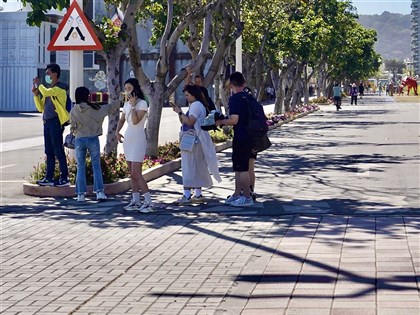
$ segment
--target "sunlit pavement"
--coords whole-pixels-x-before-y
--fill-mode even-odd
[[[1,231],[2,286],[1,311],[5,314],[323,314],[419,314],[420,222],[419,199],[419,104],[396,103],[389,97],[367,96],[351,107],[345,99],[342,111],[336,112],[334,106],[322,106],[320,111],[283,126],[269,133],[274,146],[259,156],[256,165],[258,202],[251,208],[231,208],[222,202],[232,192],[233,184],[229,150],[219,154],[224,182],[203,191],[207,204],[181,207],[173,203],[182,193],[181,171],[174,172],[149,183],[157,209],[152,214],[124,213],[121,208],[130,198],[128,193],[100,203],[93,200],[81,204],[71,199],[33,199],[31,203],[17,203],[2,208]]]

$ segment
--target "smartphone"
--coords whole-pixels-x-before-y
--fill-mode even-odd
[[[128,94],[130,93],[128,93],[124,91],[125,92],[120,92],[121,96],[123,97],[124,101],[127,101],[128,99]]]

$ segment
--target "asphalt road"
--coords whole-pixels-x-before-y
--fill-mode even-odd
[[[42,161],[44,156],[43,137],[43,130],[40,113],[12,113],[2,112],[0,120],[1,142],[0,181],[1,185],[2,205],[6,205],[8,200],[12,200],[16,198],[29,198],[22,194],[22,185],[26,180],[33,167]],[[170,108],[164,108],[161,121],[159,143],[163,144],[167,142],[175,141],[178,136],[179,124],[177,116]],[[109,120],[105,119],[103,127],[104,133],[106,133]],[[104,147],[106,140],[104,135],[100,139],[102,149]],[[122,144],[119,144],[118,151],[122,153]],[[69,132],[69,127],[66,127],[65,135]]]

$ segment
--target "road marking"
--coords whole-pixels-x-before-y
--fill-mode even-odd
[[[40,137],[36,137],[23,139],[0,143],[0,153],[5,152],[22,149],[32,147],[43,145],[44,141],[44,137],[42,136],[38,136]]]
[[[0,166],[0,169],[3,169],[15,166],[17,164],[10,164],[6,165]]]

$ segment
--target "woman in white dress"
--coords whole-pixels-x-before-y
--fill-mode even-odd
[[[132,193],[132,200],[124,209],[128,211],[132,210],[136,210],[143,213],[153,211],[153,207],[150,194],[147,183],[142,174],[142,164],[145,158],[146,148],[145,122],[147,118],[148,106],[137,79],[131,78],[126,81],[124,85],[125,100],[122,114],[117,126],[116,133],[117,140],[123,144],[124,152],[127,163],[130,170]],[[125,122],[128,124],[124,137],[120,132]],[[144,201],[142,204],[140,200],[140,192],[143,192]]]
[[[212,180],[209,173],[219,182],[221,181],[218,168],[218,162],[214,145],[208,131],[202,130],[201,126],[209,111],[207,105],[205,98],[198,86],[192,85],[186,85],[184,88],[184,94],[189,104],[188,111],[184,114],[179,106],[174,106],[173,109],[179,115],[179,119],[182,125],[181,131],[187,131],[193,128],[198,138],[198,143],[194,145],[193,152],[181,150],[181,163],[183,187],[183,196],[177,201],[179,205],[185,205],[193,203],[204,203],[204,198],[202,195],[202,187],[212,187]],[[191,191],[193,189],[195,189],[193,197]]]

